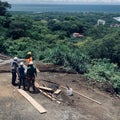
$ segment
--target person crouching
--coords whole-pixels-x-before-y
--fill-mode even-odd
[[[34,92],[35,90],[36,92],[35,85],[35,77],[37,76],[37,72],[35,67],[33,66],[33,62],[30,62],[27,67],[27,74],[26,72],[28,86],[27,90],[29,91],[30,89],[31,84]]]

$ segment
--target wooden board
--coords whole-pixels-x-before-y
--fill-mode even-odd
[[[18,92],[28,100],[42,115],[42,113],[46,113],[47,112],[45,108],[44,108],[36,101],[28,94],[23,90],[22,89],[18,89]]]
[[[45,92],[40,89],[39,90],[40,92],[47,97],[53,101],[56,101],[59,105],[61,102],[56,99]],[[41,86],[36,82],[35,81],[35,86],[38,88]]]
[[[38,68],[36,68],[36,71],[39,73],[40,72]]]
[[[47,87],[39,86],[39,88],[44,90],[53,91],[52,89]]]
[[[62,90],[58,89],[54,92],[55,95],[56,93],[56,95],[60,93],[61,91]]]
[[[53,91],[53,89],[46,87],[45,87],[38,85],[35,81],[35,86],[40,89],[49,91]]]

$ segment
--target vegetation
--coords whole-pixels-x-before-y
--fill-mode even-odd
[[[12,6],[6,2],[0,1],[0,52],[12,56],[17,56],[21,58],[25,58],[27,51],[32,51],[34,59],[39,60],[45,62],[49,62],[69,68],[75,70],[79,73],[81,73],[88,77],[90,80],[94,80],[98,81],[100,86],[103,87],[106,82],[110,84],[115,92],[120,93],[120,81],[119,77],[120,73],[119,69],[120,65],[120,32],[119,28],[115,27],[110,27],[111,25],[120,24],[112,18],[115,17],[120,16],[120,13],[61,13],[39,13],[34,14],[25,12],[24,13],[20,12],[14,12],[8,13],[8,9]],[[97,25],[97,19],[102,19],[106,21],[106,25]],[[84,37],[73,37],[74,32],[80,33]]]
[[[91,64],[89,64],[88,69],[88,70],[85,74],[86,77],[89,78],[89,82],[90,84],[94,84],[96,80],[99,84],[99,87],[104,89],[108,91],[116,92],[116,93],[120,94],[120,73],[119,69],[117,65],[113,63],[110,63],[108,59],[96,59],[92,60]]]

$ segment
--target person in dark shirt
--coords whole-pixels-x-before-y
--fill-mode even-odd
[[[27,90],[29,91],[30,89],[30,85],[32,85],[33,91],[37,90],[35,88],[35,77],[37,76],[37,72],[35,67],[33,66],[33,62],[30,62],[28,66],[27,67],[27,72],[26,73],[28,86]]]
[[[17,85],[16,82],[17,75],[18,65],[18,61],[17,63],[18,59],[17,57],[14,57],[14,59],[11,65],[12,78],[12,85]]]
[[[25,89],[25,82],[26,78],[24,65],[23,62],[21,62],[18,69],[19,82],[19,90],[21,87],[22,84],[23,86],[24,91]]]

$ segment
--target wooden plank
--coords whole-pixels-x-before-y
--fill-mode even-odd
[[[56,93],[56,95],[60,93],[61,91],[62,90],[58,89],[54,92],[55,95]]]
[[[39,73],[40,72],[38,68],[36,66],[36,71]]]
[[[48,91],[53,91],[53,89],[46,87],[40,86],[37,88]]]
[[[28,100],[42,115],[42,113],[46,113],[47,112],[45,108],[44,108],[37,102],[28,94],[23,90],[22,89],[18,89],[18,92]]]
[[[57,102],[58,104],[62,103],[56,99],[45,92],[40,89],[39,90],[40,92],[47,97],[53,101]]]
[[[53,101],[56,101],[59,105],[61,102],[56,99],[45,92],[40,89],[39,90],[40,92],[47,97]],[[35,81],[35,85],[38,89],[39,88],[39,84],[36,82]]]
[[[42,89],[48,91],[52,91],[53,93],[53,89],[47,87],[41,86],[36,82],[35,81],[35,86],[40,89]]]
[[[78,92],[73,90],[73,92],[81,96],[94,102],[100,105],[103,104],[93,99],[82,94]],[[61,87],[66,89],[66,87],[62,86]]]

